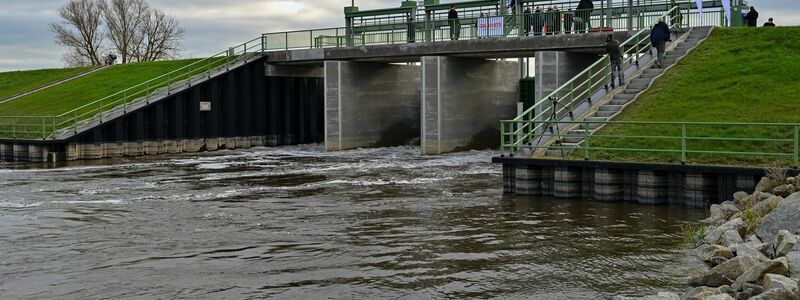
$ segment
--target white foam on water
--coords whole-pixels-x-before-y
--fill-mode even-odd
[[[8,202],[4,202],[0,201],[0,208],[28,208],[41,206],[44,203],[40,202],[26,203]]]

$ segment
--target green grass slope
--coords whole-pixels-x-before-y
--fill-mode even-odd
[[[0,116],[52,116],[64,113],[94,101],[174,70],[196,61],[195,59],[179,60],[137,63],[113,66],[109,68],[71,81],[21,98],[10,102],[0,104]]]
[[[707,41],[663,76],[644,94],[614,121],[730,122],[753,123],[800,123],[800,27],[779,27],[775,28],[717,28]],[[686,145],[687,150],[700,150],[738,152],[793,153],[794,144],[784,139],[793,139],[793,128],[789,126],[718,126],[692,125],[687,127],[687,136],[701,139],[689,139]],[[681,150],[681,139],[648,139],[641,136],[659,136],[681,137],[681,128],[677,125],[612,125],[601,130],[591,143],[591,147],[648,149],[653,150]],[[748,165],[788,165],[792,158],[775,156],[692,153],[687,156],[689,163]],[[652,162],[680,162],[680,154],[659,152],[593,150],[591,159]],[[619,135],[640,136],[632,138],[604,137],[602,136]],[[701,140],[708,137],[725,138],[729,140]],[[764,139],[759,141],[736,140],[754,138]]]
[[[0,100],[5,99],[40,87],[52,83],[62,80],[92,69],[88,67],[84,68],[44,69],[40,70],[20,71],[6,72],[0,73]]]

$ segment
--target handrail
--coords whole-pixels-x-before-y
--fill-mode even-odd
[[[538,121],[534,120],[526,121],[507,120],[502,122],[504,127],[521,122],[543,123],[549,126],[562,126],[583,125],[583,128],[569,132],[544,132],[542,136],[560,138],[583,138],[581,142],[574,145],[555,144],[551,145],[522,145],[521,148],[535,149],[562,150],[568,155],[567,159],[602,159],[610,157],[632,160],[642,159],[643,155],[650,153],[680,155],[679,159],[672,157],[647,157],[646,159],[664,160],[671,159],[684,164],[692,163],[691,154],[715,155],[712,160],[720,161],[732,156],[740,162],[748,159],[765,162],[765,157],[782,158],[794,168],[800,167],[800,123],[757,123],[735,122],[686,122],[664,121]],[[605,131],[601,133],[589,134],[593,125],[600,125],[595,127],[613,126],[614,130]],[[738,134],[731,136],[729,132],[731,128],[738,128]],[[506,137],[514,133],[503,132]],[[695,160],[703,162],[702,157]],[[619,153],[625,153],[620,158]],[[501,145],[507,147],[511,145]]]
[[[547,123],[541,123],[523,122],[527,120],[536,120],[548,115],[560,116],[564,113],[572,111],[576,105],[590,98],[592,93],[600,86],[604,86],[611,72],[607,61],[610,57],[606,53],[601,58],[554,90],[509,122],[501,122],[501,156],[508,154],[512,155],[525,144],[533,140],[538,136],[543,137],[540,133],[546,129]],[[634,60],[638,63],[641,54],[650,49],[649,36],[650,26],[640,30],[619,45],[622,49],[628,48],[623,51],[623,65],[627,66]],[[669,17],[680,10],[680,6],[675,6],[658,18],[663,19],[669,18],[670,23],[679,16]],[[511,124],[524,123],[520,126],[512,127],[511,132],[506,132],[505,124]],[[568,96],[568,103],[563,103],[561,95]],[[514,141],[510,144],[506,143],[506,137]],[[580,90],[579,97],[575,96],[576,90]],[[581,78],[587,78],[582,82],[576,84]],[[603,67],[598,71],[594,70],[599,66]],[[645,46],[641,47],[642,41],[646,42]]]

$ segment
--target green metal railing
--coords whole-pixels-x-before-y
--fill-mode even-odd
[[[542,149],[562,151],[571,159],[600,159],[652,161],[690,163],[706,163],[723,162],[727,160],[760,162],[768,165],[777,162],[796,168],[800,166],[800,123],[736,123],[714,122],[645,122],[623,121],[585,121],[561,121],[529,122],[549,128],[566,128],[580,126],[578,130],[562,131],[544,131],[542,136],[559,140],[578,139],[581,143],[566,145],[557,143],[540,145],[522,145],[521,147],[535,150]],[[504,127],[514,126],[521,121],[503,121]],[[513,133],[504,132],[507,138]],[[504,147],[512,146],[505,143]],[[597,131],[591,128],[602,129]]]
[[[115,111],[126,112],[133,103],[148,102],[155,93],[170,94],[173,90],[187,86],[203,76],[209,77],[219,70],[229,67],[250,53],[363,45],[382,45],[415,42],[436,42],[453,40],[456,31],[460,40],[476,39],[490,37],[515,37],[539,34],[538,24],[558,24],[562,26],[548,25],[547,34],[564,34],[577,32],[578,26],[588,25],[594,28],[610,27],[614,30],[642,29],[634,36],[639,38],[627,41],[623,45],[630,46],[626,51],[628,63],[644,49],[643,24],[649,24],[659,18],[668,7],[663,3],[637,7],[636,14],[629,17],[626,10],[618,7],[594,9],[590,12],[575,11],[545,12],[539,21],[532,20],[535,14],[503,15],[503,30],[496,32],[488,31],[482,32],[478,27],[480,17],[461,18],[457,24],[447,20],[424,21],[395,24],[382,24],[349,28],[344,27],[262,34],[261,36],[160,76],[138,84],[56,116],[0,116],[0,138],[39,140],[51,139],[68,130],[77,131],[89,119],[103,121],[105,116]],[[683,26],[695,26],[699,24],[690,16],[697,13],[691,9],[690,2],[680,4],[684,12]],[[599,71],[592,72],[586,87],[596,87],[602,76],[598,72],[606,73],[606,67],[595,63]],[[568,15],[576,16],[582,14],[589,14],[589,23],[572,23],[570,28],[564,22]],[[721,11],[705,10],[705,18],[724,15]],[[577,100],[585,94],[576,92],[566,94]],[[633,18],[637,20],[631,27],[628,20]],[[673,7],[669,12],[679,10]],[[572,88],[580,88],[580,84]]]
[[[564,117],[582,103],[589,100],[596,91],[603,87],[610,81],[611,71],[608,54],[606,54],[584,70],[569,80],[512,120],[501,122],[501,156],[512,155],[521,149],[543,138],[542,134],[548,123],[540,122],[553,116],[558,120]],[[638,64],[641,57],[652,47],[649,41],[650,32],[649,28],[642,29],[620,44],[623,54],[623,70],[633,63]],[[680,7],[675,7],[655,19],[661,18],[670,19],[668,16],[674,12],[679,11]]]

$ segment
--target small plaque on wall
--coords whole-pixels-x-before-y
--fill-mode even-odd
[[[200,102],[199,105],[199,109],[201,112],[206,111],[211,111],[211,102]]]

